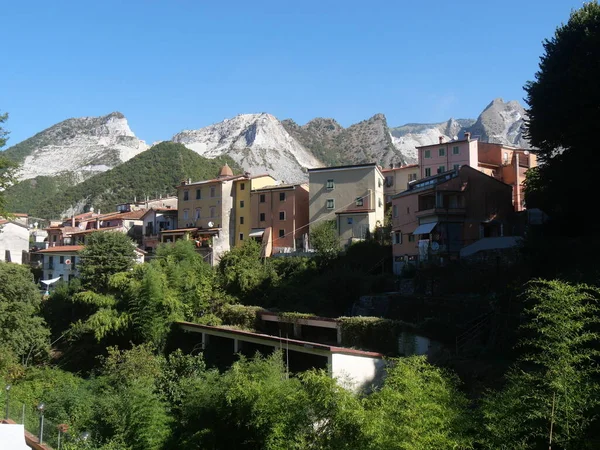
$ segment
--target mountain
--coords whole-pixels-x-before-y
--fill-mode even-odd
[[[40,177],[23,181],[6,190],[7,207],[14,212],[26,212],[35,217],[50,218],[57,218],[86,211],[92,206],[98,211],[113,212],[116,204],[131,201],[135,198],[156,197],[160,195],[173,195],[176,191],[175,187],[184,179],[202,180],[214,178],[226,161],[236,173],[242,173],[238,165],[228,157],[209,159],[202,157],[180,144],[169,142],[162,142],[122,164],[114,168],[91,177],[81,183],[74,185],[59,177]]]
[[[307,177],[305,169],[322,166],[321,162],[297,141],[291,137],[279,121],[272,115],[265,113],[259,114],[242,114],[235,117],[197,130],[185,130],[173,136],[172,141],[183,145],[204,157],[211,158],[223,155],[229,156],[247,171],[253,174],[264,173],[270,173],[273,177],[290,182],[306,181]]]
[[[144,141],[139,140],[131,130],[124,115],[117,111],[102,117],[88,117],[67,119],[4,151],[3,155],[19,163],[20,167],[18,176],[19,180],[30,179],[39,176],[50,176],[71,174],[74,181],[80,181],[97,173],[105,171],[126,161],[149,148]]]
[[[440,136],[444,136],[445,140],[450,140],[456,137],[462,137],[466,131],[471,132],[472,138],[477,138],[484,142],[499,143],[524,148],[530,148],[529,142],[523,137],[523,128],[526,118],[526,113],[523,107],[516,101],[505,102],[498,97],[488,105],[476,120],[470,119],[450,119],[446,122],[423,124],[412,123],[392,128],[390,130],[394,144],[411,162],[416,162],[417,154],[415,146],[429,145],[437,143]]]
[[[395,147],[389,132],[386,119],[383,114],[377,114],[369,119],[344,128],[333,119],[323,118],[316,118],[301,127],[290,119],[282,121],[282,125],[292,137],[310,151],[326,165],[352,164],[376,161],[383,165],[387,165],[391,163],[405,164],[407,160],[400,150]]]

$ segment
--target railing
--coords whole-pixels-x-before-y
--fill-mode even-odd
[[[465,348],[468,344],[472,342],[482,334],[486,325],[490,323],[493,312],[489,312],[481,315],[477,317],[467,324],[471,326],[465,331],[456,337],[455,344],[455,348],[457,356],[461,350]]]

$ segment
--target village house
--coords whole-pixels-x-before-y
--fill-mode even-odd
[[[221,170],[219,176],[214,179],[198,182],[184,181],[177,187],[178,195],[178,206],[177,229],[163,231],[160,236],[162,242],[174,242],[180,239],[194,239],[199,251],[211,265],[217,264],[221,255],[235,245],[235,232],[236,210],[234,206],[235,198],[234,181],[243,179],[248,180],[248,175],[234,175],[230,167],[226,164]]]
[[[401,166],[399,165],[394,167],[393,163],[391,168],[381,170],[384,177],[384,195],[386,204],[391,204],[392,195],[393,196],[407,189],[408,183],[417,180],[419,176],[419,164],[414,164]]]
[[[273,186],[267,186],[253,190],[251,194],[251,217],[249,217],[252,227],[249,236],[261,242],[263,256],[268,257],[276,254],[293,252],[305,249],[308,242],[309,202],[308,184],[283,184]]]
[[[309,179],[309,219],[311,228],[323,221],[333,221],[337,230],[341,246],[347,246],[353,242],[363,240],[379,226],[383,226],[384,218],[384,177],[379,166],[374,163],[365,164],[308,169]]]
[[[145,212],[141,219],[143,223],[143,241],[142,246],[146,252],[151,253],[155,252],[160,242],[160,232],[177,229],[177,216],[178,212],[176,208],[164,207],[152,207]]]
[[[416,263],[431,260],[444,261],[458,258],[460,249],[484,237],[499,237],[510,233],[510,229],[507,225],[514,212],[512,201],[512,187],[469,166],[464,166],[413,182],[406,191],[395,195],[392,200],[392,222],[394,269],[395,273],[400,273],[405,263]]]
[[[270,185],[274,185],[277,183],[274,178],[267,174],[252,176],[247,172],[245,178],[234,179],[235,215],[236,219],[235,224],[235,246],[241,246],[249,238],[252,230],[251,223],[251,191]]]
[[[536,157],[527,150],[501,144],[487,143],[480,142],[476,139],[471,139],[471,133],[466,132],[464,139],[444,142],[444,138],[440,136],[438,144],[417,147],[419,166],[419,179],[456,169],[466,165],[473,167],[500,181],[512,186],[512,201],[516,211],[524,210],[523,191],[523,185],[526,171],[530,168],[536,167],[537,163]]]
[[[29,250],[29,230],[27,224],[19,220],[7,220],[0,217],[0,261],[10,262],[20,264],[24,263],[24,254],[26,258]]]

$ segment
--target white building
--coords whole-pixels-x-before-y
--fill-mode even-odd
[[[26,224],[19,222],[0,219],[0,260],[2,261],[22,264],[23,260],[23,252],[27,253],[29,250],[29,231]]]

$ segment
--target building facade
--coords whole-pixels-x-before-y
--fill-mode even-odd
[[[374,163],[357,165],[308,169],[309,177],[309,217],[310,228],[322,221],[334,221],[342,246],[346,246],[355,241],[363,240],[379,226],[383,226],[384,218],[384,177],[379,167]]]
[[[395,273],[399,273],[404,264],[436,260],[440,262],[458,258],[461,248],[485,237],[503,236],[509,233],[508,222],[514,213],[512,202],[512,187],[469,166],[464,165],[459,169],[428,177],[411,184],[408,190],[394,196],[392,200],[392,232],[394,264]]]
[[[251,200],[251,191],[257,189],[270,185],[276,185],[276,180],[268,174],[253,176],[246,174],[246,177],[238,179],[234,181],[235,199],[234,198],[236,222],[235,223],[235,245],[240,246],[248,239],[252,228],[251,223],[252,219]]]
[[[36,253],[42,255],[42,268],[44,280],[50,280],[59,277],[64,281],[69,281],[79,275],[78,268],[79,262],[78,253],[84,248],[83,245],[66,245],[61,246],[56,246],[41,250]]]
[[[537,163],[536,157],[527,150],[501,144],[487,143],[480,142],[476,139],[471,139],[471,135],[467,132],[464,139],[445,142],[441,136],[438,144],[417,147],[418,153],[420,178],[430,177],[440,173],[457,169],[465,165],[475,168],[496,179],[512,186],[512,199],[516,212],[525,209],[523,198],[523,185],[526,171],[530,168],[536,167]]]
[[[418,163],[417,164],[393,167],[387,169],[383,169],[381,173],[385,176],[384,183],[384,195],[386,204],[390,204],[392,196],[406,190],[409,182],[416,181],[419,177],[420,171]]]
[[[23,255],[27,255],[29,248],[29,230],[26,224],[19,221],[16,221],[0,219],[0,261],[10,262],[19,264],[23,264]]]
[[[251,194],[251,237],[260,241],[263,246],[263,256],[267,257],[281,253],[291,253],[305,248],[307,241],[309,217],[309,193],[307,184],[284,184],[273,186],[267,186],[253,190]]]
[[[145,212],[141,219],[143,223],[143,241],[142,246],[147,253],[154,253],[160,242],[160,234],[164,231],[177,229],[177,217],[178,213],[177,209],[157,207],[153,207]]]

